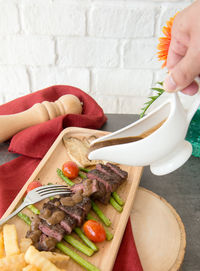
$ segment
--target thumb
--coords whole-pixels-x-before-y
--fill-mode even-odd
[[[199,75],[200,71],[200,51],[196,49],[190,47],[187,52],[185,56],[170,70],[169,75],[165,78],[164,83],[164,89],[169,92],[179,91],[185,88],[191,84],[194,80],[197,75]]]

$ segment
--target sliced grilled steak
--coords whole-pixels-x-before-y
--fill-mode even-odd
[[[60,222],[60,224],[65,230],[67,234],[70,234],[75,227],[76,227],[77,223],[76,219],[72,217],[68,216],[70,215],[65,215],[67,216]]]
[[[111,196],[111,192],[106,192],[104,196],[101,198],[97,200],[99,201],[105,205],[107,205],[109,202]]]
[[[106,205],[107,204],[108,204],[111,193],[110,191],[106,191],[106,188],[104,184],[100,182],[98,182],[98,184],[99,190],[92,195],[91,198],[95,200],[96,199],[102,203]]]
[[[45,221],[42,221],[39,225],[39,229],[46,235],[50,237],[52,237],[56,239],[57,241],[61,241],[63,238],[65,231],[61,226],[61,225],[58,224],[54,225],[50,225],[52,226],[48,225]]]
[[[59,206],[59,208],[65,212],[67,214],[75,219],[76,219],[78,227],[79,226],[83,223],[83,222],[85,218],[85,211],[84,211],[80,208],[76,206],[68,207],[70,206],[61,206],[63,205]]]
[[[37,243],[39,240],[42,233],[39,229],[35,230],[31,230],[26,233],[26,238],[30,238],[32,240],[33,244]]]
[[[115,180],[111,179],[108,175],[96,169],[94,169],[92,170],[91,171],[87,173],[87,177],[91,179],[95,179],[104,184],[106,188],[106,191],[110,192],[114,192],[117,188],[119,183],[115,182]]]
[[[44,220],[50,225],[54,225],[60,223],[60,221],[64,219],[65,215],[65,213],[58,208],[54,206],[48,202],[44,204],[40,214],[39,217],[43,220]]]
[[[119,167],[118,166],[111,163],[106,163],[106,166],[110,167],[112,170],[122,178],[125,179],[128,177],[128,173],[127,172],[123,170]]]
[[[80,208],[84,211],[85,211],[86,214],[88,214],[91,209],[91,201],[89,197],[83,197],[83,200],[79,203],[75,205]]]
[[[97,180],[84,179],[81,183],[74,185],[71,189],[73,192],[77,193],[78,191],[82,191],[82,194],[85,198],[85,196],[89,196],[96,192],[99,189],[98,186]]]
[[[53,251],[55,248],[57,241],[56,239],[45,235],[46,234],[42,234],[40,237],[40,239],[37,245],[38,250],[43,251]]]
[[[109,176],[111,179],[115,180],[118,184],[119,186],[122,182],[122,180],[123,178],[115,172],[109,167],[100,163],[96,165],[96,169],[97,169],[102,172]]]

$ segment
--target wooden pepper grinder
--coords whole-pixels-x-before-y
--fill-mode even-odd
[[[76,96],[69,94],[62,96],[57,100],[55,102],[51,102],[45,101],[41,103],[37,103],[27,110],[16,114],[6,115],[0,115],[0,143],[10,138],[15,134],[20,131],[31,126],[50,120],[61,115],[70,114],[82,114],[82,105],[80,101]]]

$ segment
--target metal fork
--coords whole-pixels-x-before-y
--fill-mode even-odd
[[[49,197],[55,196],[58,195],[71,194],[72,192],[67,186],[63,185],[47,185],[45,186],[41,186],[34,189],[29,192],[24,199],[24,200],[20,206],[12,213],[5,218],[1,219],[0,222],[0,226],[5,223],[14,216],[16,215],[22,210],[29,205],[36,203]]]

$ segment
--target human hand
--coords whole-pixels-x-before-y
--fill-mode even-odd
[[[180,90],[184,93],[190,95],[194,95],[198,90],[198,84],[194,80],[200,73],[200,8],[200,0],[196,0],[194,3],[176,15],[173,23],[171,35],[171,41],[168,54],[167,61],[167,67],[169,71],[168,75],[164,81],[164,89],[169,92],[179,91]]]

